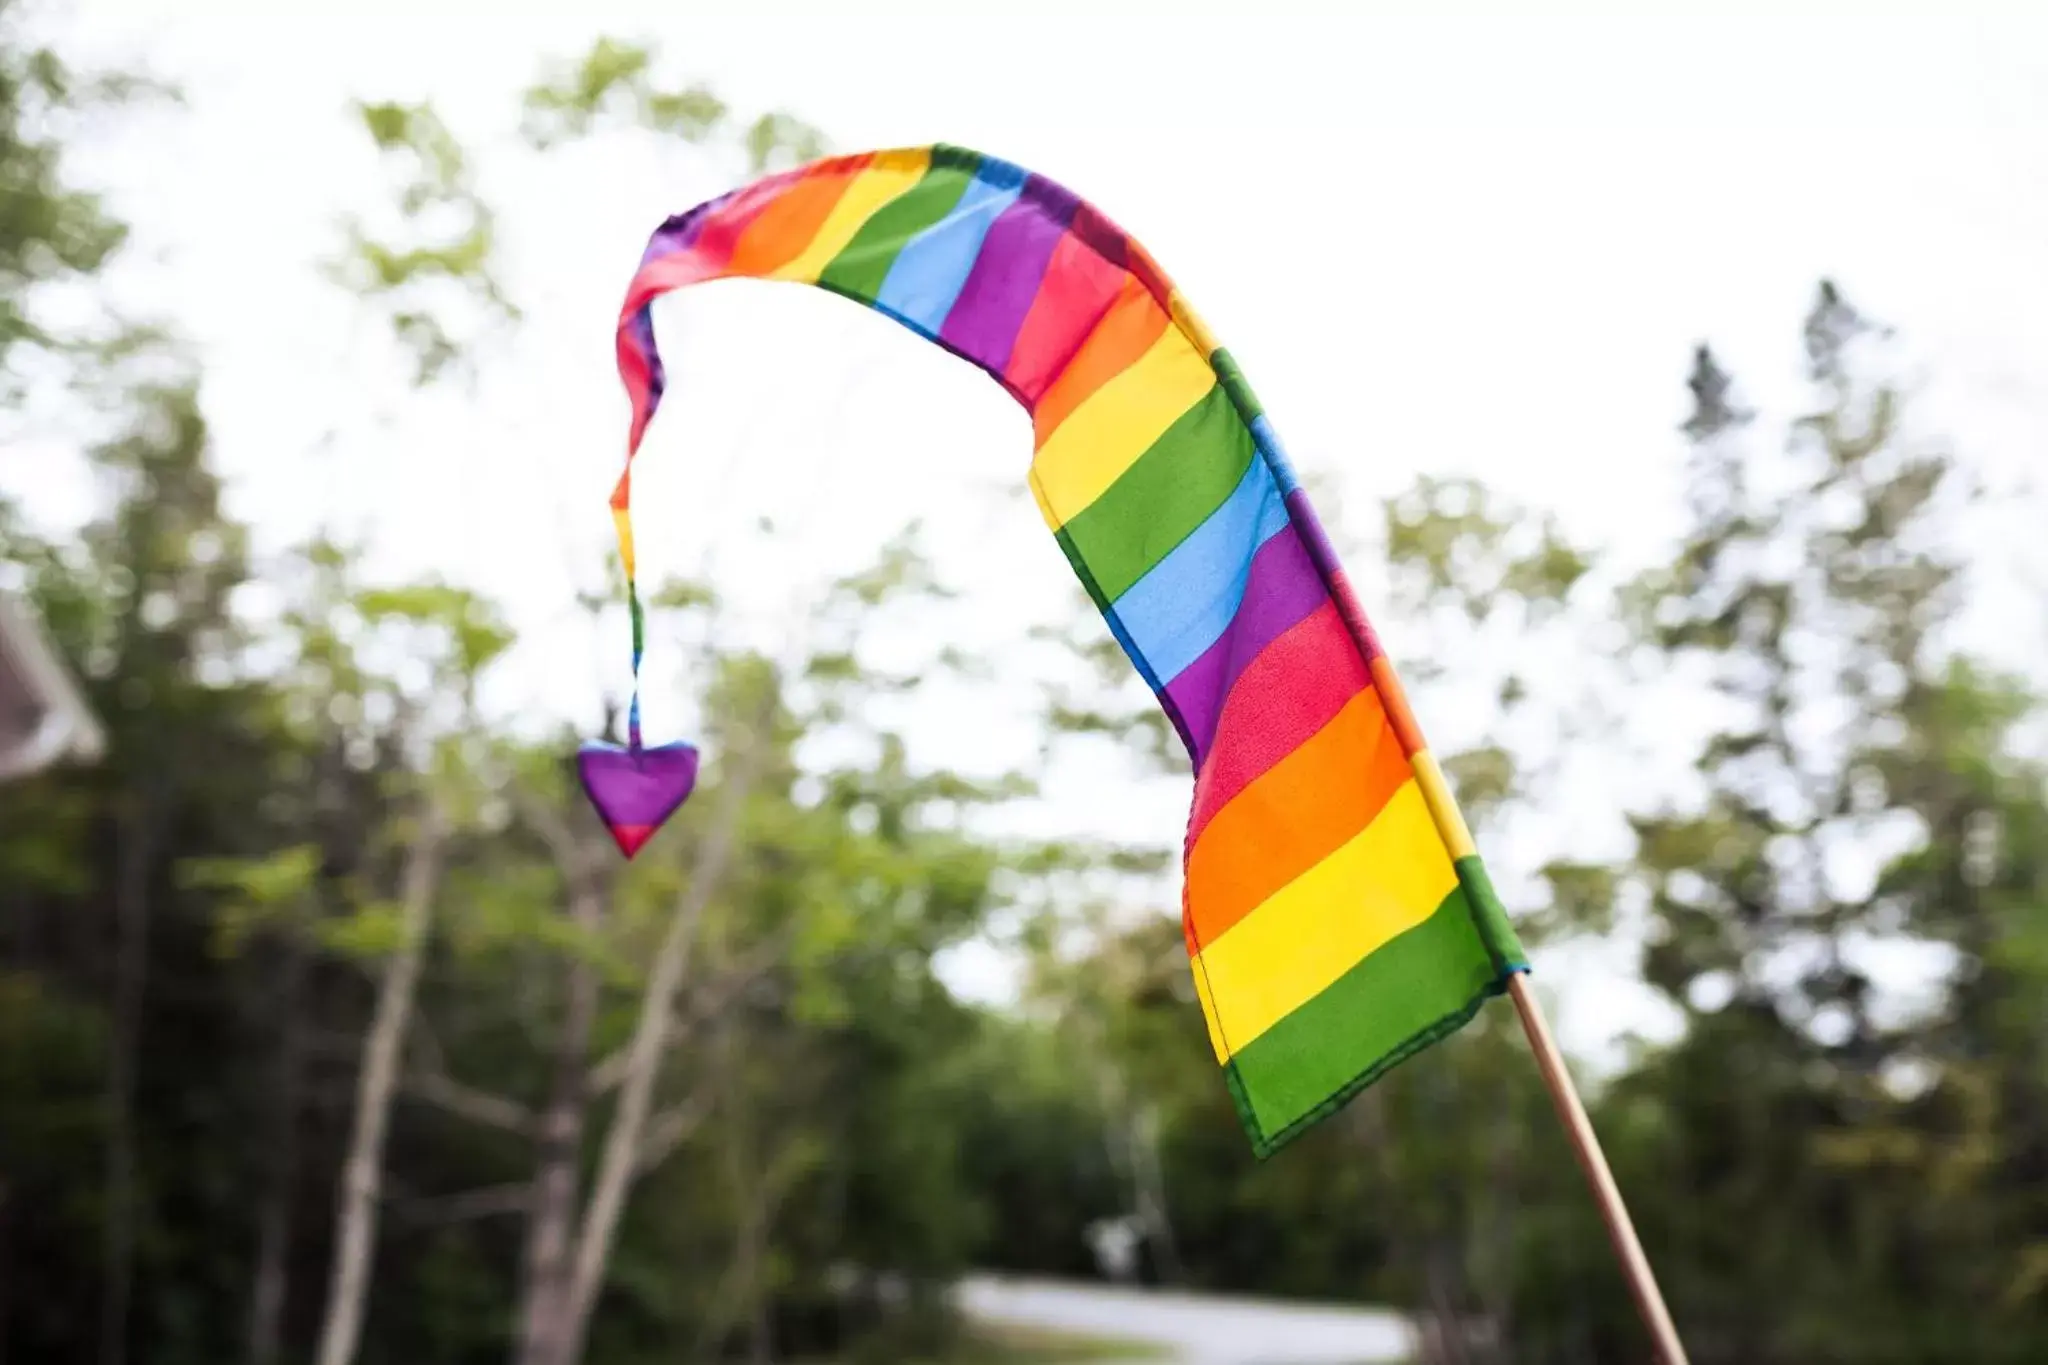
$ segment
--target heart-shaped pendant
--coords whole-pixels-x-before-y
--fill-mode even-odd
[[[692,792],[697,775],[699,754],[694,747],[680,741],[659,746],[630,749],[602,743],[584,744],[578,754],[579,774],[586,793],[625,856],[630,860]]]

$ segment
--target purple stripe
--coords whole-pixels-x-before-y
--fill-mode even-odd
[[[1253,557],[1244,596],[1232,620],[1214,643],[1166,685],[1164,697],[1179,714],[1194,752],[1194,765],[1198,773],[1214,737],[1217,719],[1232,685],[1268,644],[1328,600],[1328,590],[1293,526],[1276,533]]]
[[[627,321],[626,333],[636,351],[646,362],[648,369],[648,410],[650,417],[664,395],[666,386],[665,366],[656,343],[650,304],[642,308]]]
[[[1058,241],[1065,233],[1079,201],[1069,192],[1033,174],[1019,196],[991,225],[975,262],[942,327],[940,339],[970,361],[1000,374],[1040,287]]]
[[[1326,532],[1302,489],[1297,486],[1287,493],[1284,500],[1296,529],[1303,536],[1309,554],[1339,612],[1367,662],[1384,652],[1358,598],[1352,588]]]
[[[652,234],[642,257],[642,266],[657,258],[684,250],[694,243],[712,216],[736,197],[738,190],[733,190],[698,205],[682,214],[671,216]]]

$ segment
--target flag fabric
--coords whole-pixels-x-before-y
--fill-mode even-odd
[[[1049,180],[991,156],[943,145],[835,158],[770,176],[671,219],[654,233],[621,310],[616,357],[633,407],[626,468],[612,497],[624,560],[631,576],[630,464],[666,387],[650,314],[655,298],[679,287],[719,278],[777,279],[815,285],[881,312],[985,371],[1031,414],[1036,442],[1028,482],[1062,552],[1186,746],[1195,779],[1184,853],[1183,925],[1196,987],[1225,1079],[1256,1151],[1267,1155],[1400,1061],[1461,1026],[1527,962],[1395,675],[1250,385],[1148,253],[1088,203]]]

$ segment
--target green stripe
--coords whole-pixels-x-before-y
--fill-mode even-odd
[[[916,184],[879,208],[820,274],[818,285],[872,305],[898,255],[916,235],[945,218],[957,205],[980,168],[981,157],[942,146],[933,150],[931,165]]]
[[[1462,881],[1423,923],[1391,940],[1238,1052],[1225,1068],[1226,1080],[1258,1156],[1268,1156],[1404,1060],[1464,1026],[1488,997],[1504,992],[1508,977],[1524,963],[1497,965],[1479,926],[1488,914],[1475,914]],[[1460,859],[1459,873],[1464,878],[1477,858]]]
[[[1098,498],[1062,526],[1063,548],[1069,548],[1069,558],[1085,561],[1100,602],[1118,598],[1202,524],[1232,494],[1256,452],[1252,436],[1223,387],[1213,386]]]
[[[1235,358],[1226,350],[1219,347],[1210,358],[1220,382],[1248,425],[1264,414],[1262,405],[1252,390]]]
[[[1112,609],[1112,601],[1103,591],[1094,578],[1085,559],[1067,531],[1064,527],[1055,532],[1055,539],[1073,571],[1099,612],[1107,615]]]

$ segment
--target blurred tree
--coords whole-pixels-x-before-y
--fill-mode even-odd
[[[389,237],[373,236],[358,215],[345,219],[346,248],[326,265],[331,278],[381,314],[412,363],[415,384],[430,385],[455,363],[472,364],[478,343],[520,315],[497,277],[495,213],[477,191],[467,153],[430,104],[380,103],[357,106],[359,121],[396,174],[395,220]]]
[[[2009,747],[2034,698],[1967,661],[1941,633],[1967,580],[1954,538],[1966,492],[1955,459],[1913,430],[1879,330],[1824,283],[1804,327],[1813,407],[1769,446],[1712,351],[1701,347],[1693,366],[1691,527],[1673,562],[1634,585],[1627,599],[1642,658],[1658,676],[1702,684],[1697,799],[1633,817],[1638,851],[1615,885],[1649,911],[1645,976],[1685,1014],[1684,1037],[1619,1081],[1603,1107],[1628,1186],[1684,1192],[1638,1211],[1698,1362],[2023,1360],[2042,1354],[2043,1300],[2022,1269],[2042,1233],[2039,1010],[2014,1033],[2008,1001],[2038,994],[2042,866],[2031,845],[2005,838],[2043,820],[2043,772]],[[1617,1289],[1590,1301],[1547,1276],[1517,1296],[1523,1346],[1535,1359],[1627,1359],[1637,1347]],[[1938,1004],[1916,1009],[1872,975],[1884,953],[1931,974]],[[1560,1318],[1579,1314],[1576,1344]]]
[[[187,1315],[207,1297],[233,1293],[206,1272],[207,1250],[172,1233],[194,1220],[241,1224],[227,1194],[250,1153],[231,1144],[204,1145],[250,1098],[250,1088],[199,1063],[237,1023],[234,996],[190,993],[182,983],[206,974],[205,892],[180,885],[175,868],[183,856],[253,854],[275,838],[276,825],[260,802],[276,738],[258,691],[238,677],[241,636],[227,602],[243,575],[243,532],[220,514],[218,484],[204,466],[206,432],[189,379],[137,392],[129,430],[92,452],[113,505],[76,543],[60,548],[17,539],[13,548],[52,632],[82,669],[92,704],[108,725],[109,757],[94,771],[55,774],[6,791],[11,959],[105,1013],[104,1180],[95,1218],[103,1251],[97,1274],[74,1266],[72,1283],[102,1287],[99,1315],[65,1312],[64,1299],[17,1298],[14,1312],[35,1315],[0,1327],[30,1354],[74,1355],[80,1323],[98,1321],[98,1358],[119,1361],[137,1338],[158,1341],[162,1359],[233,1349]],[[13,1178],[14,1217],[31,1226],[44,1216],[34,1206],[71,1183],[47,1171],[40,1178]],[[58,1274],[66,1255],[52,1246],[43,1273]],[[148,1038],[153,1065],[141,1068],[137,1052]]]
[[[72,68],[56,51],[36,43],[19,0],[0,0],[0,395],[13,407],[23,395],[14,353],[18,347],[62,351],[109,339],[86,330],[56,328],[38,313],[38,295],[53,283],[86,281],[115,255],[127,238],[127,226],[111,214],[99,196],[74,186],[65,169],[65,144],[95,108],[143,93],[168,94],[127,73],[82,73]]]
[[[733,860],[734,822],[749,798],[762,721],[731,720],[734,734],[745,740],[727,753],[720,822],[698,844],[683,888],[653,955],[631,1040],[598,1086],[586,1052],[595,1019],[597,983],[591,963],[570,960],[551,1097],[539,1122],[541,1151],[529,1198],[516,1358],[525,1365],[566,1365],[580,1357],[631,1185],[703,1120],[703,1096],[692,1096],[673,1112],[654,1114],[651,1100],[676,1033],[673,1019],[701,922]],[[447,302],[409,302],[437,283],[484,303],[506,322],[517,315],[493,277],[491,213],[474,195],[463,150],[430,108],[385,105],[363,108],[365,127],[381,149],[405,155],[410,170],[398,200],[405,231],[399,246],[372,240],[355,224],[340,278],[366,296],[395,298],[390,320],[399,341],[414,353],[423,384],[468,350],[440,319]],[[701,139],[719,132],[724,108],[702,90],[666,95],[648,84],[649,54],[602,39],[574,73],[528,93],[528,139],[539,149],[588,132],[622,89],[631,99],[631,116],[644,125]],[[552,852],[573,926],[589,935],[606,920],[611,887],[601,835],[513,779],[528,818]],[[589,1106],[614,1086],[618,1099],[585,1200],[576,1174]],[[760,166],[784,143],[813,135],[787,119],[759,124],[747,134],[751,156]],[[344,1365],[353,1347],[345,1305],[360,1302],[360,1292],[341,1295],[344,1318],[322,1365]],[[427,1093],[443,1100],[470,1093],[444,1077],[433,1078]],[[451,216],[465,225],[452,241],[420,235]],[[338,1287],[368,1251],[358,1240],[335,1272]],[[485,1111],[500,1115],[517,1106],[486,1097]]]
[[[431,585],[369,593],[360,598],[360,616],[370,629],[401,627],[403,657],[426,672],[419,711],[456,699],[453,721],[418,723],[414,737],[425,746],[423,773],[395,794],[394,807],[407,813],[396,836],[405,849],[396,905],[374,902],[361,907],[343,930],[348,945],[383,958],[376,1003],[368,1025],[358,1072],[352,1134],[343,1167],[327,1309],[317,1359],[321,1365],[346,1365],[355,1357],[369,1285],[390,1109],[398,1090],[409,1028],[449,834],[479,803],[470,761],[483,741],[474,697],[481,674],[513,641],[492,610],[464,591]]]

